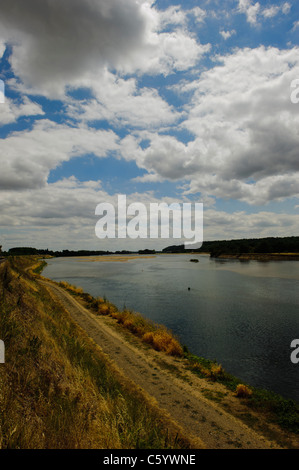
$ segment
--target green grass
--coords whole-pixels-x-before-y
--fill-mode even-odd
[[[297,434],[299,433],[299,404],[292,400],[285,399],[280,395],[270,391],[250,386],[234,376],[228,373],[214,361],[192,355],[185,347],[185,357],[189,363],[189,367],[192,372],[203,378],[207,378],[213,381],[216,381],[225,385],[227,389],[235,392],[239,384],[244,384],[253,393],[243,401],[250,409],[262,413],[267,416],[269,420],[277,424],[288,431]]]
[[[44,260],[42,261],[41,261],[39,265],[34,269],[33,268],[33,273],[39,275],[47,265],[47,264]]]

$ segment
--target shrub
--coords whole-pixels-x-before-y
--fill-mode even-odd
[[[209,373],[210,378],[214,380],[216,380],[224,375],[224,371],[222,366],[218,364],[213,364]]]
[[[142,340],[147,343],[153,346],[155,350],[167,352],[166,354],[174,356],[183,356],[183,349],[179,343],[168,331],[161,328],[156,331],[152,331],[144,333]]]
[[[252,396],[252,391],[250,388],[243,384],[238,384],[236,388],[236,396],[242,398],[248,398]]]

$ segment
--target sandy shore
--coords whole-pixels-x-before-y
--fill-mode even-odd
[[[87,262],[85,261],[92,262],[126,262],[135,259],[142,259],[155,258],[155,255],[148,255],[144,256],[136,255],[129,256],[125,255],[124,256],[112,255],[103,255],[99,256],[95,256],[77,257],[73,257],[70,259],[75,259],[82,262]]]

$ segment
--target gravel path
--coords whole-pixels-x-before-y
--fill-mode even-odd
[[[159,407],[165,411],[197,444],[199,448],[216,449],[262,449],[277,448],[278,446],[270,442],[264,436],[258,434],[238,419],[227,412],[215,401],[209,400],[203,395],[207,393],[223,393],[223,387],[219,384],[209,382],[196,376],[186,369],[185,360],[169,357],[153,350],[128,334],[124,334],[115,327],[115,322],[108,317],[96,316],[86,309],[61,288],[47,281],[40,281],[62,304],[72,317],[102,349],[117,366],[125,376],[132,380],[149,395],[154,398]]]

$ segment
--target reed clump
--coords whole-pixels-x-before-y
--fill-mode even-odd
[[[242,398],[249,398],[251,397],[253,393],[252,391],[247,385],[243,384],[238,384],[236,388],[236,392],[235,392],[237,397]]]
[[[170,333],[162,327],[154,331],[147,332],[143,334],[142,339],[145,342],[153,346],[153,348],[159,351],[163,351],[167,354],[173,356],[183,356],[183,351],[182,347],[178,341],[173,337],[171,333]]]
[[[76,295],[82,295],[83,293],[83,289],[74,285],[68,283],[64,281],[60,281],[59,284],[62,287],[66,289],[70,292]]]
[[[202,361],[204,362],[192,362],[191,369],[196,372],[203,377],[210,379],[214,381],[220,380],[225,376],[225,372],[222,366],[222,365],[215,363],[209,362]]]

